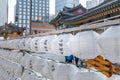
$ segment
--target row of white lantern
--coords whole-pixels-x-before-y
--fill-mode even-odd
[[[0,49],[0,73],[1,71],[0,76],[0,80],[42,80],[40,79],[44,80],[44,79],[42,79],[43,78],[41,74],[41,79],[40,77],[40,75],[35,74],[35,72],[34,72],[28,68],[29,64],[28,60],[30,57],[28,56],[26,57],[27,54],[26,53],[24,57],[23,54],[23,53],[16,51],[12,51],[8,50]],[[22,64],[26,64],[28,69],[24,68],[27,67],[22,65]],[[32,59],[31,57],[31,60],[35,60],[33,59],[37,57],[33,57]],[[46,78],[45,80],[48,80]]]
[[[120,35],[119,30],[120,32],[120,26],[115,26],[111,27],[103,33],[100,35],[97,33],[93,31],[88,31],[80,32],[78,33],[74,36],[70,34],[63,34],[58,36],[54,35],[45,36],[41,37],[29,38],[19,39],[3,41],[0,41],[0,47],[3,48],[15,49],[26,50],[34,52],[46,52],[55,54],[60,55],[67,56],[72,54],[80,58],[84,59],[93,58],[100,54],[101,54],[107,58],[108,59],[114,62],[118,63],[120,58]]]
[[[99,80],[119,80],[120,77],[119,76],[115,76],[115,74],[113,77],[109,78],[105,77],[104,75],[99,72],[100,73],[96,72],[90,72],[86,71],[85,73],[83,70],[83,72],[78,69],[78,68],[73,65],[67,64],[57,63],[53,61],[45,59],[43,59],[37,56],[33,56],[30,54],[26,54],[22,59],[22,60],[21,64],[25,67],[30,70],[30,69],[37,72],[41,74],[45,77],[51,80],[74,80],[72,79],[79,80],[94,80],[92,79]]]
[[[13,78],[16,76],[20,78],[23,80],[27,80],[27,79],[31,80],[35,79],[33,80],[39,80],[39,77],[35,75],[34,74],[33,72],[35,72],[41,74],[45,77],[50,79],[51,80],[74,80],[72,79],[79,80],[91,80],[95,79],[100,80],[119,80],[120,78],[119,76],[114,76],[108,79],[109,78],[107,78],[102,74],[101,73],[89,72],[80,71],[78,68],[73,65],[67,64],[57,63],[53,61],[45,59],[43,59],[39,57],[36,55],[37,56],[33,56],[30,54],[25,54],[21,59],[20,63],[17,65],[14,63],[6,60],[2,58],[0,58],[0,64],[5,71],[1,74],[7,73],[5,72],[8,71],[10,72],[10,75],[9,74],[7,78],[7,74],[6,77],[6,79],[10,78],[10,76],[11,75],[14,73],[16,74],[14,74],[15,76],[11,78]],[[11,51],[1,50],[3,57],[8,59],[6,55],[9,51],[9,54],[15,54]],[[22,67],[18,65],[21,65],[25,67],[25,68],[26,69],[22,70],[21,71]],[[0,72],[2,70],[3,72],[3,69],[0,68]],[[21,75],[23,71],[23,75],[21,77]],[[20,54],[19,51],[18,54]],[[25,71],[28,70],[27,72]],[[16,57],[15,55],[14,57]],[[32,72],[30,71],[34,71]],[[15,79],[13,79],[11,79],[13,80]]]
[[[94,51],[92,51],[96,46],[94,42],[95,42],[94,36],[95,37],[96,37],[99,35],[98,34],[92,31],[87,31],[85,32],[80,32],[76,35],[74,36],[71,34],[63,34],[58,36],[54,35],[46,36],[42,37],[28,38],[19,39],[11,40],[4,41],[0,41],[0,46],[1,48],[16,49],[21,50],[25,50],[33,52],[45,52],[54,53],[54,54],[67,56],[72,54],[76,56],[81,56],[79,55],[82,50],[83,52],[81,53],[88,54],[89,52],[91,53],[95,53],[95,49]],[[97,35],[93,35],[96,34],[97,34]],[[93,52],[90,52],[91,51]]]
[[[43,75],[43,77],[45,77],[51,80],[74,80],[72,79],[79,80],[90,80],[97,79],[98,76],[100,80],[107,80],[107,78],[101,74],[101,76],[98,74],[93,72],[89,73],[87,70],[87,72],[83,72],[79,70],[76,66],[68,64],[58,63],[51,60],[43,59],[36,55],[37,56],[32,56],[32,54],[26,54],[23,56],[22,57],[20,56],[18,57],[21,57],[21,60],[20,60],[19,64],[15,63],[14,62],[17,62],[12,58],[16,57],[16,54],[17,52],[15,52],[7,50],[0,50],[3,54],[0,54],[0,57],[4,57],[2,58],[0,58],[0,70],[7,70],[2,73],[4,73],[8,72],[6,73],[11,74],[7,77],[7,74],[6,76],[6,80],[11,77],[10,75],[14,75],[15,78],[16,76],[22,79],[23,80],[39,80],[39,77],[33,74],[37,73]],[[88,79],[88,76],[87,78],[84,76],[89,74],[90,75]],[[18,65],[22,65],[24,68],[22,71],[22,67]],[[22,54],[20,53],[18,51],[18,54]],[[11,62],[12,60],[13,62]],[[12,80],[14,80],[13,78]]]
[[[76,66],[68,64],[57,63],[53,61],[45,59],[43,59],[37,56],[33,56],[30,54],[25,54],[25,55],[22,59],[22,60],[21,64],[26,68],[29,70],[32,70],[43,75],[45,77],[51,80],[74,80],[72,79],[79,80],[93,80],[93,79],[97,80],[95,79],[100,80],[107,80],[107,79],[103,74],[99,73],[99,74],[94,72],[90,72],[86,71],[88,72],[83,72],[79,70]],[[84,76],[89,75],[87,78]]]

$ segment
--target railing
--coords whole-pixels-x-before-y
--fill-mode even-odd
[[[103,19],[101,20],[96,21],[89,23],[87,23],[83,25],[81,25],[78,27],[71,28],[67,29],[59,30],[51,32],[43,33],[32,35],[28,36],[31,37],[39,36],[50,35],[63,33],[72,32],[80,30],[94,29],[105,27],[116,25],[119,25],[120,23],[120,15],[119,15],[112,17]]]
[[[94,29],[102,28],[116,25],[120,25],[120,15],[119,15],[112,17],[103,19],[88,23],[81,25],[78,27],[71,28],[67,29],[58,30],[49,32],[36,34],[32,35],[27,35],[20,37],[12,38],[15,39],[27,37],[35,37],[39,36],[52,35],[66,33],[72,32],[85,30]]]

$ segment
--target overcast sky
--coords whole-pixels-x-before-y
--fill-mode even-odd
[[[10,2],[8,3],[9,5],[8,18],[8,22],[14,22],[14,13],[15,13],[14,9],[16,2],[16,0],[7,0]],[[54,14],[55,11],[54,6],[55,8],[54,2],[55,4],[55,0],[50,0],[50,14]],[[85,6],[87,5],[85,4],[86,0],[79,0],[82,5]]]

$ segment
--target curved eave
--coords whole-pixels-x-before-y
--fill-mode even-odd
[[[50,24],[54,24],[61,16],[61,11],[60,11],[55,18],[50,21]]]
[[[88,10],[84,7],[82,6],[84,5],[79,4],[79,5],[75,7],[68,10],[67,11],[67,12],[71,12],[75,10],[76,9],[83,8],[81,9]]]
[[[119,11],[120,13],[120,6],[119,9],[115,10],[114,9],[110,11],[108,11],[104,13],[99,14],[91,17],[89,17],[86,19],[76,21],[68,22],[64,22],[64,24],[75,25],[80,25],[81,23],[85,23],[89,21],[90,20],[97,18],[99,18],[108,14],[105,13],[111,14],[115,12],[115,11]],[[97,17],[96,18],[96,16],[97,16]]]

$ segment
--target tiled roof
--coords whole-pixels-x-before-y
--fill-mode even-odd
[[[14,24],[11,23],[7,25],[9,26],[6,28],[8,31],[19,31],[20,29],[20,27],[19,27]],[[0,29],[3,30],[4,30],[4,26],[1,26]]]
[[[93,8],[92,8],[85,13],[83,14],[72,17],[66,19],[62,19],[62,22],[70,21],[76,19],[77,19],[81,17],[86,16],[92,13],[96,10],[111,4],[112,3],[116,2],[117,1],[119,0],[108,0],[99,5]],[[109,1],[110,1],[110,2],[109,3]]]

